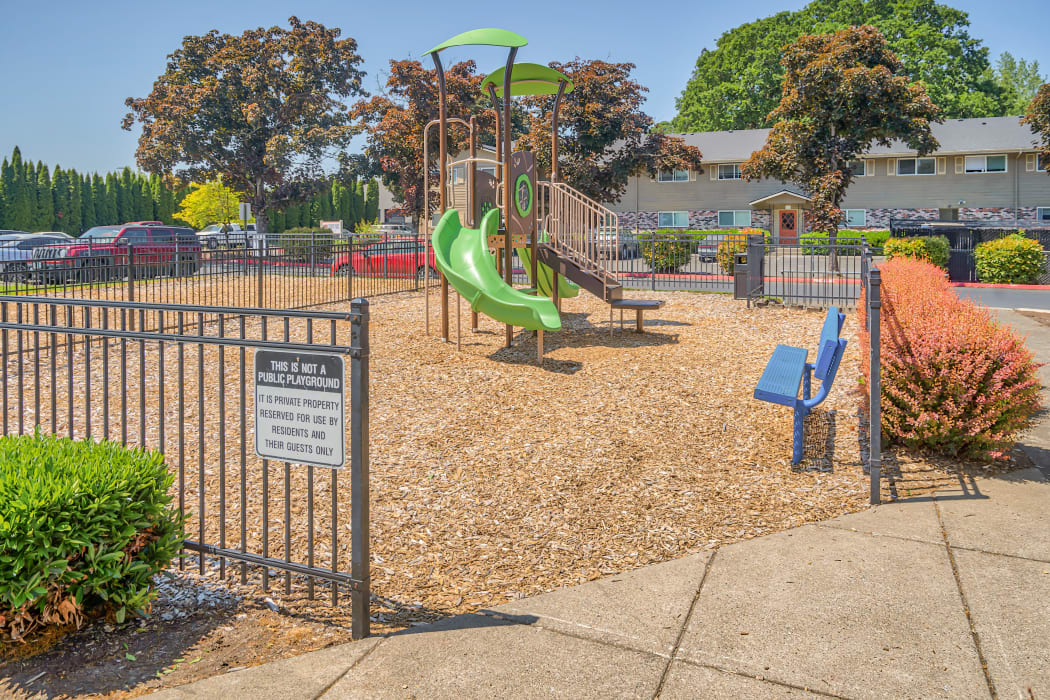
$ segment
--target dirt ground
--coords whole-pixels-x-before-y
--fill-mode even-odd
[[[466,612],[862,509],[867,506],[867,476],[862,472],[855,317],[849,314],[842,335],[850,341],[831,396],[808,420],[804,463],[791,466],[791,410],[752,399],[753,388],[776,343],[814,347],[825,314],[773,307],[749,309],[725,295],[660,292],[667,305],[647,317],[645,334],[609,332],[608,307],[588,295],[563,301],[563,331],[546,334],[544,364],[537,364],[535,337],[520,332],[512,349],[502,348],[503,328],[482,317],[480,331],[471,333],[469,309],[462,307],[458,350],[453,312],[451,344],[439,341],[436,297],[431,297],[431,337],[423,334],[423,303],[419,294],[397,294],[371,302],[371,562],[374,634]],[[173,594],[164,591],[151,619],[118,626],[99,621],[34,655],[8,648],[0,670],[0,691],[15,696],[131,695],[323,647],[349,639],[349,605],[329,606],[325,589],[308,601],[298,580],[288,596],[280,584],[263,593],[256,571],[245,585],[208,576],[205,582],[226,592],[163,619]],[[885,499],[920,493],[958,478],[951,465],[893,456],[886,467],[901,470],[886,484]],[[301,553],[303,478],[289,472],[295,532],[290,545]],[[193,444],[187,454],[187,503],[196,500]],[[269,511],[275,533],[271,552],[280,555],[281,509],[275,502]],[[237,498],[228,496],[227,538],[236,544]],[[320,514],[314,527],[319,556],[326,553],[328,521]],[[337,543],[340,562],[349,562],[349,531]],[[223,487],[208,467],[203,475],[209,494]],[[199,585],[195,573],[181,573],[174,588]],[[325,478],[315,488],[321,514],[327,508]],[[251,523],[260,517],[258,497],[245,503]],[[275,492],[283,488],[284,475],[276,466],[270,478]],[[347,492],[338,505],[347,523],[350,504]],[[213,538],[222,524],[212,521],[205,525]],[[194,406],[195,389],[189,381],[187,400]],[[236,373],[225,374],[231,395]],[[228,467],[230,483],[236,483],[236,466]],[[153,414],[143,417],[153,431]]]

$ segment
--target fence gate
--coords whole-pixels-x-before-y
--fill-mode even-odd
[[[185,550],[196,553],[180,560],[181,567],[197,565],[199,572],[257,580],[265,591],[282,584],[286,595],[301,586],[313,600],[316,586],[327,586],[332,605],[338,603],[340,590],[350,592],[353,638],[369,635],[368,302],[355,298],[349,312],[299,311],[0,295],[0,352],[3,356],[0,396],[4,434],[25,434],[37,429],[77,439],[106,439],[163,452],[175,478],[177,506],[187,517]],[[349,499],[345,494],[346,470],[349,474]]]

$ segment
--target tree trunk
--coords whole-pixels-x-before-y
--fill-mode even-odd
[[[256,231],[263,234],[267,233],[269,224],[266,208],[266,204],[264,184],[262,178],[256,178],[254,195],[252,201],[253,212],[256,219]]]

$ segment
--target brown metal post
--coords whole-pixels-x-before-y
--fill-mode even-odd
[[[469,165],[468,178],[469,225],[476,228],[480,222],[476,220],[476,171],[477,143],[477,117],[472,115],[469,121],[469,152],[471,160]],[[471,310],[471,332],[478,330],[478,312]]]
[[[505,69],[503,91],[503,166],[505,243],[504,256],[504,280],[508,285],[512,285],[512,243],[509,224],[513,189],[513,184],[510,177],[511,167],[511,85],[513,65],[517,50],[516,46],[512,47],[509,52]],[[506,324],[505,347],[511,347],[513,336],[513,326]]]
[[[501,137],[502,131],[500,122],[502,106],[497,109],[497,98],[494,84],[490,83],[488,86],[489,93],[493,108],[496,113],[495,126],[495,145],[496,149],[495,160],[503,162],[503,143]],[[503,273],[503,259],[497,255],[497,271],[501,276]],[[507,177],[505,168],[500,177]]]
[[[446,178],[447,146],[447,111],[445,78],[438,52],[433,52],[432,56],[437,75],[439,99],[439,208],[443,216],[447,206]],[[442,339],[447,342],[449,338],[449,317],[448,282],[442,272],[441,277],[441,295],[440,299],[441,317],[441,331]],[[424,216],[430,216],[429,211],[424,211]]]
[[[563,80],[559,82],[559,88],[554,102],[552,118],[552,151],[551,182],[559,182],[559,177],[558,152],[559,138],[558,134],[560,105],[564,92],[567,83]]]

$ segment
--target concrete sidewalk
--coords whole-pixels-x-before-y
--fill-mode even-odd
[[[925,499],[889,505],[722,548],[390,636],[351,643],[155,693],[157,700],[245,695],[255,698],[407,698],[580,697],[740,698],[744,697],[1049,698],[1050,684],[1050,486],[1041,470],[1030,469],[999,479],[977,480]]]
[[[351,643],[155,693],[158,700],[244,696],[254,698],[607,698],[611,697],[672,698],[993,698],[1039,700],[1050,698],[1050,426],[1046,417],[1023,442],[1036,467],[1000,478],[961,480],[957,488],[741,543],[397,634]],[[1026,335],[1040,362],[1050,361],[1050,333],[1037,322],[1004,310],[999,316]],[[1044,387],[1050,385],[1050,365],[1042,369]]]

